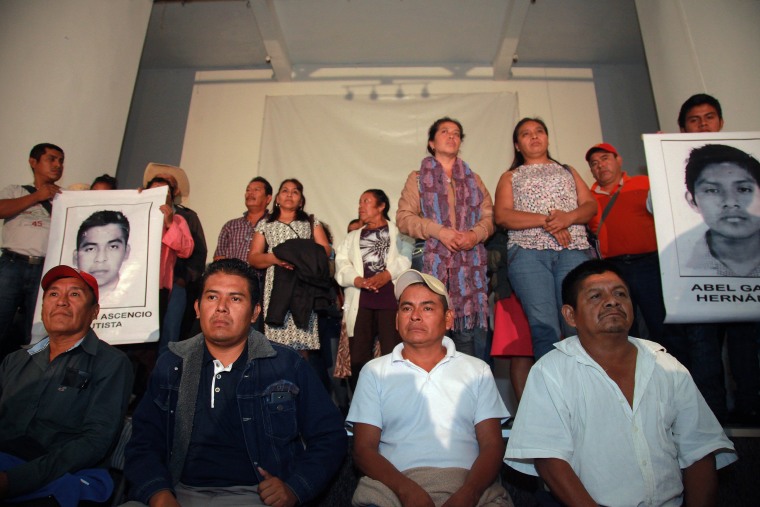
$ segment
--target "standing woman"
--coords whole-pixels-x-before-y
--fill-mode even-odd
[[[423,159],[419,171],[414,171],[409,175],[401,194],[396,219],[400,231],[412,237],[425,240],[422,271],[434,275],[446,285],[455,313],[455,323],[450,335],[458,351],[485,359],[489,311],[487,296],[488,283],[486,275],[487,257],[483,244],[493,232],[493,203],[490,195],[481,180],[459,156],[459,151],[464,135],[461,123],[447,116],[434,122],[429,129],[427,151],[432,155]]]
[[[534,355],[537,360],[552,349],[555,342],[574,333],[561,316],[561,284],[566,274],[576,266],[589,258],[589,246],[584,225],[596,214],[597,204],[586,184],[572,167],[562,165],[550,157],[548,150],[548,129],[542,120],[535,118],[522,118],[513,130],[514,159],[510,168],[501,177],[496,190],[495,223],[509,230],[508,249],[510,283],[521,301],[531,329]]]
[[[411,239],[399,233],[398,228],[389,219],[390,202],[385,192],[379,189],[369,189],[360,196],[358,212],[363,227],[349,233],[336,252],[336,280],[345,290],[344,310],[347,333],[349,337],[351,364],[351,383],[354,388],[360,370],[372,357],[375,335],[379,338],[381,354],[389,354],[401,340],[395,325],[395,315],[398,307],[394,292],[394,280],[411,266],[411,257],[413,246]]]
[[[282,181],[275,199],[274,210],[270,216],[257,224],[248,255],[248,263],[259,269],[266,269],[263,303],[264,316],[267,314],[274,284],[275,266],[293,270],[294,266],[278,258],[271,252],[273,248],[290,239],[303,239],[310,238],[323,247],[328,257],[331,249],[323,227],[315,218],[304,211],[305,199],[301,182],[294,178]],[[317,314],[312,311],[309,320],[308,329],[301,329],[297,327],[289,310],[282,326],[272,326],[265,323],[265,334],[268,339],[291,347],[302,352],[304,356],[308,356],[308,351],[320,349],[317,325]]]

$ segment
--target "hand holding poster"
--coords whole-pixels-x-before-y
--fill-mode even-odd
[[[716,133],[712,134],[664,134],[643,136],[648,165],[667,317],[666,322],[708,322],[755,321],[760,315],[760,163],[760,133]]]
[[[100,311],[92,326],[103,340],[113,345],[157,341],[159,328],[158,315],[158,284],[163,215],[159,209],[166,201],[166,187],[140,191],[134,190],[98,191],[64,191],[54,199],[50,234],[44,272],[59,264],[68,265],[90,273],[97,279],[100,293]],[[46,335],[37,310],[32,332],[34,343]],[[36,308],[41,308],[41,291]]]

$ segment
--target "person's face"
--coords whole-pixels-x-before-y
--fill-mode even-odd
[[[113,188],[110,184],[101,181],[94,184],[90,189],[91,190],[113,190]]]
[[[681,132],[691,133],[708,132],[721,132],[724,122],[714,107],[708,104],[701,104],[690,109],[685,116],[684,128],[681,129]]]
[[[102,226],[95,226],[86,230],[80,245],[74,255],[74,260],[78,268],[94,276],[98,282],[99,287],[101,291],[113,288],[118,282],[121,265],[128,257],[130,249],[126,242],[122,228],[116,224],[107,224]]]
[[[385,208],[385,203],[379,205],[375,196],[372,193],[366,192],[360,196],[358,210],[359,217],[362,223],[378,223],[383,217],[382,213]]]
[[[30,157],[29,162],[35,176],[40,177],[46,183],[53,183],[59,180],[62,176],[64,168],[64,155],[61,151],[45,148],[45,152],[38,161]]]
[[[600,186],[604,187],[611,184],[618,184],[622,176],[622,158],[611,153],[603,151],[597,151],[590,156],[589,162],[590,169],[594,178]]]
[[[576,328],[580,337],[595,337],[605,334],[627,334],[633,322],[633,308],[628,289],[625,283],[615,274],[611,272],[588,276],[582,283],[578,294],[575,310],[569,305],[562,306],[562,313],[567,323]]]
[[[292,182],[287,182],[283,184],[278,192],[277,198],[277,202],[282,209],[295,211],[301,207],[302,199],[302,195],[296,184]]]
[[[271,195],[267,195],[265,185],[261,182],[250,182],[246,188],[245,195],[245,204],[248,209],[257,211],[265,209],[271,201],[272,197]]]
[[[429,142],[429,146],[433,149],[436,155],[444,155],[457,156],[461,145],[461,132],[458,126],[452,122],[442,122],[439,126],[433,140]]]
[[[97,315],[100,307],[94,303],[91,289],[83,282],[77,278],[62,278],[53,282],[43,294],[42,305],[42,321],[46,330],[52,338],[61,335],[84,335]]]
[[[452,329],[454,318],[453,310],[444,311],[444,306],[440,296],[421,283],[411,285],[405,289],[400,298],[396,320],[396,327],[404,342],[413,345],[423,345],[441,341],[447,330]]]
[[[258,303],[251,300],[248,281],[243,276],[223,273],[217,273],[207,277],[200,299],[195,304],[196,314],[200,321],[200,326],[206,340],[217,347],[231,347],[239,344],[247,339],[250,324],[255,321],[259,311]]]
[[[527,159],[531,159],[545,157],[548,152],[548,135],[545,129],[540,123],[532,121],[527,121],[518,128],[517,141],[514,146]]]
[[[760,233],[760,192],[757,182],[747,170],[732,163],[710,164],[703,169],[694,186],[694,195],[687,194],[687,200],[694,210],[700,213],[711,232],[728,238],[737,239],[747,238]]]

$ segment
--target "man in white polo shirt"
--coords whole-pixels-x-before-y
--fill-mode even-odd
[[[456,351],[453,341],[445,335],[453,323],[454,315],[445,286],[435,277],[411,269],[400,275],[395,286],[395,294],[399,302],[396,325],[403,341],[388,355],[372,360],[362,369],[347,419],[354,424],[354,461],[366,477],[362,478],[353,498],[353,505],[439,505],[445,502],[454,505],[511,505],[511,500],[497,480],[504,448],[501,432],[501,420],[509,416],[497,390],[492,374],[487,364],[479,359]]]

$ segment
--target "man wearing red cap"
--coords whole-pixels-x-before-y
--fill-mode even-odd
[[[104,501],[110,496],[113,485],[105,470],[84,470],[103,465],[118,438],[132,386],[132,370],[126,354],[101,341],[90,327],[99,312],[97,280],[91,275],[67,266],[56,266],[43,277],[42,321],[49,335],[30,348],[17,351],[7,356],[0,367],[0,503],[5,499],[32,499],[53,496],[61,506],[76,505],[80,498]]]
[[[665,311],[663,299],[656,239],[653,216],[647,208],[647,200],[650,184],[647,176],[628,176],[622,169],[622,159],[615,147],[607,143],[601,143],[590,147],[585,156],[596,182],[590,189],[599,204],[597,213],[587,225],[598,235],[600,255],[618,267],[630,289],[633,304],[640,309],[645,321],[651,340],[663,344],[671,354],[677,352],[678,341],[669,337],[668,330],[664,325]],[[635,328],[632,335],[637,335]]]

